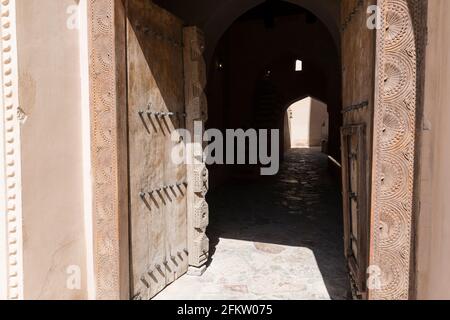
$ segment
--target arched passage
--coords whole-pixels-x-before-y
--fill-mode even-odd
[[[406,112],[408,118],[414,122],[416,113],[422,107],[423,63],[426,34],[426,16],[427,2],[420,0],[367,0],[355,2],[336,1],[334,21],[342,21],[341,27],[337,22],[335,32],[341,29],[343,61],[344,99],[343,113],[348,134],[363,133],[367,144],[358,150],[374,157],[356,159],[353,153],[344,155],[345,159],[353,157],[353,161],[370,164],[371,170],[364,171],[368,176],[368,182],[360,185],[364,195],[370,197],[370,206],[371,222],[368,242],[371,265],[377,268],[381,287],[359,289],[362,297],[391,299],[412,297],[414,293],[414,276],[412,251],[414,234],[413,225],[416,201],[414,197],[415,177],[415,154],[416,134],[414,125],[409,125],[407,129],[399,122],[390,122],[391,126],[385,126],[384,119],[395,118],[398,112]],[[125,12],[118,2],[93,0],[90,6],[90,65],[94,69],[99,58],[108,57],[111,68],[101,70],[90,77],[90,88],[102,97],[110,97],[113,101],[107,101],[118,108],[110,108],[108,113],[99,114],[100,121],[93,120],[93,136],[124,134],[115,124],[125,103],[126,92],[121,84],[125,75],[123,71],[123,51],[124,21],[110,14],[114,10],[120,17]],[[94,222],[103,227],[95,232],[95,237],[109,241],[113,252],[95,248],[94,258],[99,261],[95,275],[98,279],[96,286],[99,297],[117,296],[118,275],[111,276],[105,271],[115,267],[119,256],[118,239],[116,232],[118,214],[117,205],[119,201],[125,204],[127,195],[104,187],[118,184],[120,174],[118,168],[126,167],[126,161],[117,161],[118,148],[127,147],[123,138],[100,141],[93,139],[92,149],[98,151],[93,156],[95,166],[93,182],[96,196],[93,201],[95,208],[93,215]],[[376,3],[380,6],[381,24],[377,31],[368,27],[365,7]],[[195,23],[205,29],[205,22],[217,18],[210,8],[198,11],[204,19]],[[175,0],[164,2],[174,4],[171,9],[188,22],[182,8],[190,3]],[[90,108],[95,116],[97,108],[105,106],[106,101],[93,100]],[[104,207],[115,208],[110,218],[106,223],[102,216]],[[392,223],[396,229],[399,221],[403,221],[398,232],[388,233],[385,227]],[[391,148],[399,140],[392,137],[398,133],[406,142],[401,147]],[[104,184],[103,172],[112,172],[110,177],[111,183]],[[330,1],[313,1],[320,7],[330,7]],[[201,0],[191,7],[191,13],[202,6]],[[366,270],[362,264],[360,269],[363,282]],[[173,46],[173,37],[164,39]],[[404,197],[391,196],[400,191]],[[109,50],[117,49],[118,58]],[[404,174],[397,174],[400,166]],[[96,195],[108,195],[104,199]],[[339,20],[340,8],[343,14]],[[394,210],[383,211],[386,207]],[[358,127],[355,122],[363,122]],[[368,127],[364,133],[364,124]],[[406,183],[395,183],[401,180]],[[395,158],[397,162],[389,161]]]
[[[266,128],[283,130],[285,108],[300,97],[313,96],[327,104],[330,116],[329,129],[330,134],[329,153],[335,159],[340,159],[340,138],[339,129],[342,123],[341,106],[341,89],[340,58],[332,36],[327,27],[308,10],[288,2],[278,1],[275,5],[270,2],[260,5],[249,11],[232,23],[219,42],[212,57],[208,74],[207,90],[209,118],[206,124],[208,128],[231,129]],[[210,173],[212,186],[233,175],[233,169],[242,171],[242,167],[222,166],[212,166]],[[302,62],[302,71],[295,71],[295,63],[300,58]],[[280,146],[284,141],[280,136]],[[273,18],[273,27],[269,24]]]
[[[273,293],[288,298],[346,299],[349,295],[349,280],[346,273],[342,242],[342,215],[339,188],[340,181],[329,173],[329,166],[335,166],[328,158],[329,153],[339,161],[341,114],[341,91],[339,46],[326,24],[310,11],[289,1],[268,1],[250,8],[241,15],[229,20],[229,24],[212,52],[209,60],[206,93],[208,100],[208,112],[207,129],[218,129],[224,133],[231,129],[272,129],[279,130],[279,148],[272,150],[282,162],[276,176],[260,177],[260,165],[232,165],[214,164],[209,167],[210,191],[207,196],[210,219],[207,234],[210,239],[210,262],[202,280],[181,279],[162,293],[159,298],[182,297],[188,291],[199,299],[206,298],[209,291],[220,291],[217,287],[224,286],[226,291],[212,297],[246,298],[259,297]],[[284,118],[286,110],[292,102],[308,96],[316,97],[325,104],[330,117],[329,141],[326,153],[311,149],[284,151]],[[299,59],[302,63],[301,71],[296,67]],[[275,262],[279,259],[287,259],[285,263]],[[206,37],[210,31],[206,25],[205,29]],[[281,278],[291,273],[285,280]],[[305,266],[309,271],[302,271]]]
[[[284,123],[282,136],[284,140],[283,147],[283,153],[287,153],[290,149],[299,148],[319,148],[322,152],[327,153],[329,136],[329,115],[327,109],[327,105],[320,101],[311,97],[300,99],[289,105],[284,114]]]

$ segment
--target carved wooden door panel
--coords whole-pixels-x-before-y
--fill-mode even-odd
[[[130,250],[131,294],[134,299],[150,299],[186,272],[188,268],[187,219],[187,170],[185,164],[177,164],[171,159],[173,149],[179,141],[172,142],[171,135],[176,129],[185,127],[184,67],[183,56],[183,23],[176,17],[148,1],[136,0],[128,0],[127,40],[128,108],[130,230]]]

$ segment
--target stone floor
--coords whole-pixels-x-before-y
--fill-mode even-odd
[[[160,293],[155,299],[187,299],[191,300],[222,299],[232,300],[251,299],[348,299],[350,290],[343,255],[342,224],[339,188],[327,173],[327,156],[311,149],[294,149],[289,152],[277,176],[249,184],[223,188],[214,192],[209,196],[211,221],[208,233],[211,243],[211,259],[207,270],[202,277],[194,277],[186,275]]]

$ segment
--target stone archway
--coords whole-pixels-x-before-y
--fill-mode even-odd
[[[375,280],[380,286],[370,285],[368,299],[406,299],[411,297],[413,267],[411,267],[414,230],[414,216],[415,154],[416,112],[422,105],[423,53],[426,24],[424,20],[427,2],[423,0],[377,0],[381,15],[382,27],[377,31],[374,93],[373,174],[370,181],[372,193],[371,209],[370,254],[369,266],[380,268]],[[125,0],[89,0],[89,30],[91,112],[92,118],[92,143],[94,239],[95,277],[96,297],[100,299],[111,299],[128,298],[129,294],[127,223],[128,219],[127,200],[125,107],[126,103],[124,50]],[[355,5],[345,20],[343,28],[350,23],[357,12],[365,11],[364,5],[374,1],[354,1]],[[345,112],[352,112],[359,104],[351,104]]]
[[[205,53],[205,60],[209,63],[215,48],[223,35],[232,23],[246,12],[257,6],[262,4],[265,0],[237,0],[222,2],[218,4],[203,0],[195,0],[189,3],[181,4],[176,0],[170,0],[158,1],[154,1],[159,5],[178,15],[182,15],[187,22],[194,25],[202,24],[198,26],[205,29],[205,39],[207,43],[207,47]],[[309,11],[313,14],[329,29],[335,44],[339,44],[339,20],[336,14],[339,10],[339,1],[324,4],[316,0],[286,0],[286,2],[299,6]],[[196,6],[202,6],[204,10],[195,10]]]

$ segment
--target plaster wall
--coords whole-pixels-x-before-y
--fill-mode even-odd
[[[428,1],[428,45],[426,53],[425,90],[423,123],[422,127],[420,185],[420,210],[418,218],[418,229],[416,253],[417,269],[416,282],[418,299],[450,299],[450,275],[448,268],[450,261],[450,203],[448,199],[450,187],[450,169],[448,165],[450,161],[450,128],[448,124],[450,117],[450,61],[449,57],[450,47],[450,22],[447,17],[450,10],[450,2],[445,0]]]
[[[68,18],[77,18],[76,10],[80,0],[18,0],[17,5],[17,24],[19,79],[19,101],[23,119],[21,128],[22,146],[22,169],[24,261],[24,299],[87,299],[84,218],[83,175],[82,111],[80,53],[80,39],[79,28],[69,29],[67,25]],[[69,288],[67,284],[69,277],[67,271],[79,278],[81,286]]]

